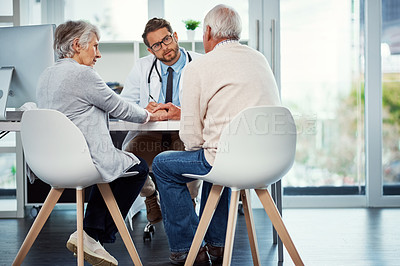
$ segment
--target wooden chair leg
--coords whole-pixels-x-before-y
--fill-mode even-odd
[[[277,231],[281,239],[293,261],[296,266],[300,266],[304,265],[303,261],[302,261],[298,252],[284,224],[277,208],[272,199],[270,194],[269,194],[268,190],[264,189],[255,189],[258,196],[273,225]]]
[[[223,186],[213,185],[211,189],[204,209],[200,220],[190,249],[187,258],[185,262],[185,266],[193,265],[200,247],[212,218],[221,196],[223,190]]]
[[[114,197],[110,187],[108,183],[102,183],[97,185],[108,208],[115,223],[117,227],[123,241],[129,253],[134,265],[142,265],[140,258],[134,245],[123,218],[116,201]]]
[[[260,261],[258,246],[255,228],[253,215],[250,198],[250,192],[247,188],[246,190],[241,190],[241,196],[246,223],[247,230],[252,254],[253,261],[253,265],[257,266],[261,264]]]
[[[84,265],[84,261],[83,234],[83,227],[84,197],[84,189],[80,188],[76,188],[76,203],[77,209],[76,207],[77,213],[77,232],[78,236],[77,249],[77,262],[78,266],[82,266]]]
[[[231,196],[229,211],[228,221],[227,228],[226,236],[224,253],[223,262],[223,266],[227,266],[231,265],[231,261],[233,248],[234,237],[235,233],[237,217],[238,205],[240,191],[238,190],[232,189]]]
[[[38,215],[35,219],[16,257],[12,265],[21,265],[23,261],[30,249],[37,237],[55,206],[58,201],[64,190],[65,189],[61,189],[51,188],[51,189]]]

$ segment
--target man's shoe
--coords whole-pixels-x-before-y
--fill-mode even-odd
[[[89,263],[93,265],[110,266],[117,266],[118,262],[113,256],[109,254],[99,242],[94,240],[93,238],[88,235],[83,230],[84,253],[84,259]],[[67,242],[66,247],[72,252],[76,254],[77,252],[77,231],[70,235],[69,239]]]
[[[147,219],[151,224],[155,224],[161,221],[162,220],[162,216],[159,199],[158,194],[156,191],[152,196],[146,197],[145,202],[147,213]]]
[[[205,247],[201,247],[198,253],[194,263],[193,265],[196,266],[209,266],[211,265],[211,261],[209,255],[207,251],[207,247],[203,246]],[[169,258],[171,264],[178,265],[184,265],[188,254],[188,252],[180,252],[176,253],[172,252]]]
[[[206,244],[207,248],[208,248],[208,252],[212,262],[215,263],[222,263],[223,259],[224,251],[224,247],[217,247],[213,246],[210,244]]]

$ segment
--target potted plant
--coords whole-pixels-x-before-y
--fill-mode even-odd
[[[201,22],[196,20],[188,19],[189,20],[184,20],[185,26],[187,30],[188,40],[190,41],[194,41],[195,33],[195,29],[199,26]]]

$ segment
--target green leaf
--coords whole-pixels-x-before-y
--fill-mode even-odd
[[[190,20],[184,20],[183,23],[185,23],[185,26],[187,30],[194,30],[202,23],[199,21],[195,21],[197,20],[188,19]]]

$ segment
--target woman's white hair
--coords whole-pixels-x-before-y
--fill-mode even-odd
[[[218,39],[225,38],[230,39],[239,40],[242,29],[241,21],[240,17],[238,13],[235,9],[231,7],[226,5],[221,4],[216,6],[208,12],[204,19],[203,25],[203,29],[205,33],[208,25],[211,29],[211,37]]]
[[[77,21],[68,21],[58,26],[55,32],[54,47],[56,54],[59,59],[64,58],[72,58],[76,52],[73,48],[73,43],[75,39],[79,39],[78,43],[83,49],[87,48],[93,34],[97,37],[98,41],[100,38],[100,34],[98,29],[96,26],[84,21],[81,20]]]

